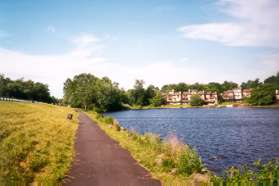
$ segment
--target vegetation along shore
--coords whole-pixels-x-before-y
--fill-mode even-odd
[[[154,177],[162,181],[163,185],[216,185],[229,184],[252,185],[256,185],[261,184],[266,185],[270,185],[278,183],[279,175],[279,159],[270,160],[269,162],[263,163],[259,160],[254,162],[253,166],[244,165],[241,167],[232,167],[226,170],[223,175],[217,175],[206,168],[196,150],[181,141],[174,135],[172,135],[165,139],[161,139],[157,134],[147,133],[143,135],[137,133],[133,131],[129,131],[122,127],[116,120],[109,116],[104,116],[95,112],[90,111],[88,113],[91,118],[96,121],[103,130],[123,147],[128,150],[131,154],[141,165],[149,170]]]

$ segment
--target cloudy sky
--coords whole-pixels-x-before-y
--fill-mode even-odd
[[[132,87],[135,79],[144,79],[146,83],[158,86],[169,83],[185,82],[190,83],[199,82],[204,83],[212,81],[221,82],[225,80],[240,82],[258,77],[262,79],[279,71],[279,0],[273,0],[145,0],[105,0],[79,0],[9,0],[0,2],[0,73],[14,79],[23,77],[48,84],[53,96],[63,97],[63,83],[67,78],[83,72],[92,73],[100,77],[107,76],[118,83],[125,89]]]

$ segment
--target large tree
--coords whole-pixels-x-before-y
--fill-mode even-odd
[[[118,83],[113,83],[110,79],[106,77],[102,78],[99,78],[91,74],[80,74],[71,79],[67,79],[64,84],[64,103],[69,104],[74,107],[84,108],[85,110],[90,109],[94,109],[99,112],[109,111],[116,110],[123,108],[123,103],[128,99],[125,99],[125,92],[118,88]]]

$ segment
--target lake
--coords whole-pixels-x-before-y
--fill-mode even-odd
[[[204,162],[209,169],[219,174],[228,167],[233,166],[238,166],[242,164],[250,164],[259,159],[266,161],[279,156],[279,109],[253,108],[188,108],[184,109],[165,109],[143,110],[132,110],[107,113],[106,115],[110,115],[116,118],[122,126],[130,130],[134,130],[140,133],[152,132],[158,134],[163,138],[171,134],[176,134],[182,140],[196,149]]]

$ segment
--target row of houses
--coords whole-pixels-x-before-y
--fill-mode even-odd
[[[227,101],[240,101],[251,96],[252,90],[253,89],[247,89],[237,88],[232,90],[228,90],[219,95],[218,94],[217,92],[203,91],[192,90],[184,91],[176,91],[172,90],[166,94],[165,93],[166,100],[168,104],[185,104],[189,103],[192,95],[199,95],[204,102],[208,104],[217,104],[220,97],[224,100]],[[279,101],[279,90],[276,90],[276,100]]]
[[[223,99],[223,100],[228,101],[240,101],[246,98],[249,98],[251,96],[252,90],[253,89],[247,89],[235,88],[237,89],[229,90],[228,90],[224,92],[221,95]]]
[[[183,91],[176,91],[172,90],[166,94],[166,100],[168,104],[185,104],[189,103],[190,100],[192,95],[198,95],[207,103],[218,103],[218,96],[217,92],[201,91],[193,90]]]

